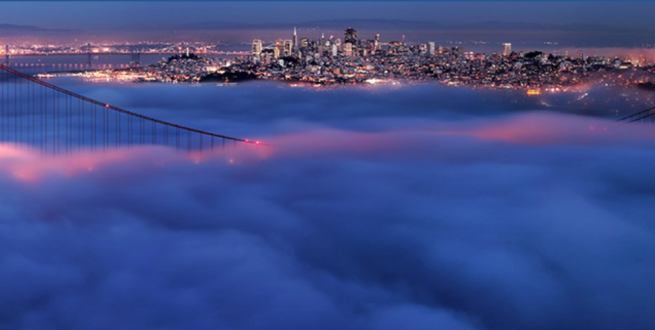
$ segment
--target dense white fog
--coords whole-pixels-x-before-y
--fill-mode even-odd
[[[154,85],[84,85],[61,79],[55,83],[134,111],[223,134],[266,141],[271,147],[250,146],[211,153],[182,153],[156,146],[42,157],[38,151],[4,144],[0,149],[0,329],[483,329],[649,329],[654,327],[655,227],[653,220],[655,129],[650,125],[614,123],[610,112],[580,113],[564,107],[546,111],[512,94],[486,90],[450,89],[428,85],[373,88],[297,89],[271,84],[240,85],[231,87]]]

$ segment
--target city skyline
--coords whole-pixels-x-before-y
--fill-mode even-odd
[[[655,329],[655,259],[649,256],[655,248],[652,200],[655,196],[655,23],[651,18],[655,2],[255,2],[3,2],[0,6],[0,279],[0,329],[333,330],[638,330]]]
[[[439,41],[511,42],[518,46],[524,43],[552,42],[571,47],[641,47],[655,44],[655,25],[648,15],[655,7],[655,3],[643,2],[556,2],[483,2],[318,2],[314,3],[298,2],[83,2],[3,2],[3,9],[0,13],[0,44],[65,43],[140,41],[163,42],[197,41],[234,43],[249,42],[253,39],[274,40],[281,32],[296,27],[301,35],[314,38],[321,34],[338,34],[343,26],[357,26],[362,35],[379,33],[388,40],[397,40],[404,36],[410,41],[434,40]]]

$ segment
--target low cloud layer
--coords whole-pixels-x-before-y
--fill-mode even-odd
[[[0,269],[0,329],[87,329],[91,328],[156,329],[647,329],[655,327],[653,278],[655,274],[652,210],[655,137],[651,126],[618,124],[608,120],[547,112],[503,113],[497,111],[456,114],[454,109],[420,102],[430,99],[430,92],[388,92],[356,98],[352,91],[305,93],[306,99],[287,102],[270,93],[260,93],[260,100],[245,100],[241,108],[210,107],[212,90],[201,88],[208,98],[198,99],[184,113],[162,104],[161,114],[171,121],[183,116],[191,125],[234,129],[237,134],[256,135],[260,128],[270,127],[259,135],[273,146],[188,155],[157,146],[45,157],[26,148],[0,147]],[[148,111],[118,89],[107,87],[100,95],[133,110]],[[337,102],[336,96],[353,101],[352,112],[322,105]],[[233,94],[256,93],[258,87],[237,86]],[[253,108],[249,102],[271,104],[267,109]],[[385,108],[374,100],[392,97]]]

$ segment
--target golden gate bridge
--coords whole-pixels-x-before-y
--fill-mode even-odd
[[[188,151],[203,151],[242,145],[262,145],[261,142],[213,133],[146,116],[69,91],[13,69],[6,65],[0,64],[0,143],[13,143],[21,145],[28,145],[45,153],[59,154],[82,148],[90,149],[150,145],[160,145]],[[640,122],[655,123],[655,106],[616,120],[620,122]]]
[[[253,141],[209,132],[165,121],[126,110],[119,107],[84,96],[48,83],[4,65],[0,64],[0,141],[39,148],[45,153],[59,154],[82,148],[90,149],[150,145],[160,145],[188,151],[203,151],[242,145],[261,145],[260,141]]]
[[[655,106],[649,108],[635,113],[621,118],[616,121],[623,122],[630,122],[630,123],[634,122],[655,123]]]

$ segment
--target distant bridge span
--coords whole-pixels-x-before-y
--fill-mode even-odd
[[[85,56],[91,54],[92,56],[103,55],[131,55],[133,52],[111,51],[105,52],[37,52],[27,53],[11,54],[11,56],[61,56],[76,55],[78,56],[83,55]],[[196,54],[214,56],[246,56],[252,53],[248,51],[234,51],[215,51],[199,52],[195,52]],[[179,55],[181,51],[177,50],[163,51],[139,52],[140,55]]]
[[[655,122],[655,106],[643,110],[635,113],[621,118],[616,121],[631,122],[648,122],[652,123]]]
[[[201,150],[215,146],[215,141],[219,141],[224,148],[226,141],[234,143],[260,145],[260,142],[205,131],[138,114],[79,94],[54,85],[0,64],[0,71],[5,77],[0,76],[0,140],[24,143],[36,143],[37,130],[41,139],[41,144],[54,149],[89,146],[99,142],[104,146],[117,146],[152,143],[156,144],[173,145],[179,148],[186,142],[188,150]],[[57,140],[47,142],[46,138]]]

